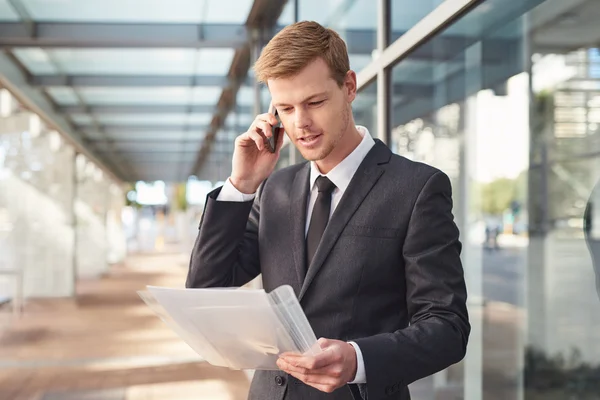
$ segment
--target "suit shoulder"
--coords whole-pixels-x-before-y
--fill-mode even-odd
[[[271,174],[270,179],[274,180],[287,179],[292,176],[295,176],[297,172],[301,170],[302,168],[306,167],[307,162],[300,163],[289,166],[279,169],[275,171]]]
[[[403,156],[396,154],[392,154],[390,161],[390,166],[396,171],[400,172],[404,174],[408,173],[412,175],[416,178],[427,180],[433,176],[433,175],[440,174],[446,177],[445,173],[439,169],[428,164],[422,162],[416,161],[411,160]]]
[[[290,185],[297,173],[301,170],[307,166],[307,162],[301,162],[303,163],[296,164],[282,168],[273,172],[269,177],[265,183],[267,185],[271,187],[276,186],[280,187],[284,187]]]

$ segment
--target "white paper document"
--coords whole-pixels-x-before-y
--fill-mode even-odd
[[[210,364],[235,369],[252,369],[277,370],[276,362],[279,355],[285,352],[292,352],[316,355],[320,350],[314,333],[291,287],[284,285],[268,293],[261,289],[229,288],[197,289],[178,289],[148,286],[146,291],[137,292],[140,296],[153,311],[190,346]]]

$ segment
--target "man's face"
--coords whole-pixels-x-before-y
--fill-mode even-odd
[[[355,75],[352,71],[347,75],[344,84],[341,89],[332,77],[328,66],[322,59],[318,58],[305,67],[298,75],[289,78],[269,79],[268,84],[273,103],[276,107],[286,132],[290,139],[298,149],[304,158],[311,161],[319,161],[327,158],[335,157],[335,149],[342,147],[348,130],[351,119],[351,104],[356,94],[356,84]]]

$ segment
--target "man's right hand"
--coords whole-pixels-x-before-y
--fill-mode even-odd
[[[248,194],[255,193],[260,185],[273,171],[278,160],[284,136],[283,128],[279,128],[278,140],[275,146],[275,152],[271,154],[266,143],[267,138],[272,137],[272,126],[277,124],[279,120],[272,114],[266,113],[257,116],[248,131],[238,136],[235,141],[235,145],[232,163],[232,172],[230,180],[234,187],[241,192]]]

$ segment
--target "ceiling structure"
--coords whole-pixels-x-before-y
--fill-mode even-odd
[[[191,175],[198,172],[206,162],[217,133],[225,128],[239,132],[245,131],[253,113],[254,85],[248,71],[251,64],[253,37],[265,43],[271,36],[287,0],[240,0],[230,1],[208,0],[62,0],[0,0],[0,71],[31,104],[72,139],[123,181],[151,180],[184,181]]]
[[[0,82],[11,87],[32,111],[38,112],[123,181],[147,180],[184,181],[191,175],[214,181],[227,177],[235,136],[247,129],[257,109],[262,111],[269,95],[263,87],[260,93],[261,104],[257,106],[253,75],[250,67],[258,49],[278,30],[295,20],[315,20],[340,32],[348,45],[351,68],[358,72],[371,61],[376,44],[377,6],[372,0],[114,0],[0,0]],[[456,85],[457,98],[464,98],[464,82],[452,78],[461,75],[462,62],[452,65],[453,54],[459,54],[487,25],[485,18],[503,23],[513,20],[511,7],[502,7],[503,0],[487,0],[487,7],[478,7],[466,17],[476,19],[467,28],[451,27],[443,34],[444,47],[421,46],[393,70],[393,123],[400,124],[439,104],[422,104],[442,83],[448,91]],[[532,8],[541,3],[545,5],[530,12],[531,51],[568,53],[579,45],[598,43],[600,36],[594,28],[598,10],[596,0],[526,0],[521,7]],[[520,72],[524,61],[508,58],[512,47],[520,44],[520,27],[511,25],[487,41],[483,64],[512,63],[514,68],[503,67],[497,70]],[[391,39],[396,40],[431,10],[433,6],[420,2],[409,9],[392,2],[390,21],[392,29]],[[375,84],[366,86],[353,105],[358,119],[372,118],[376,95]],[[434,70],[441,59],[447,63],[444,77]],[[507,78],[490,72],[490,86]],[[506,19],[491,11],[496,9],[506,13]],[[422,72],[415,80],[415,69]]]

